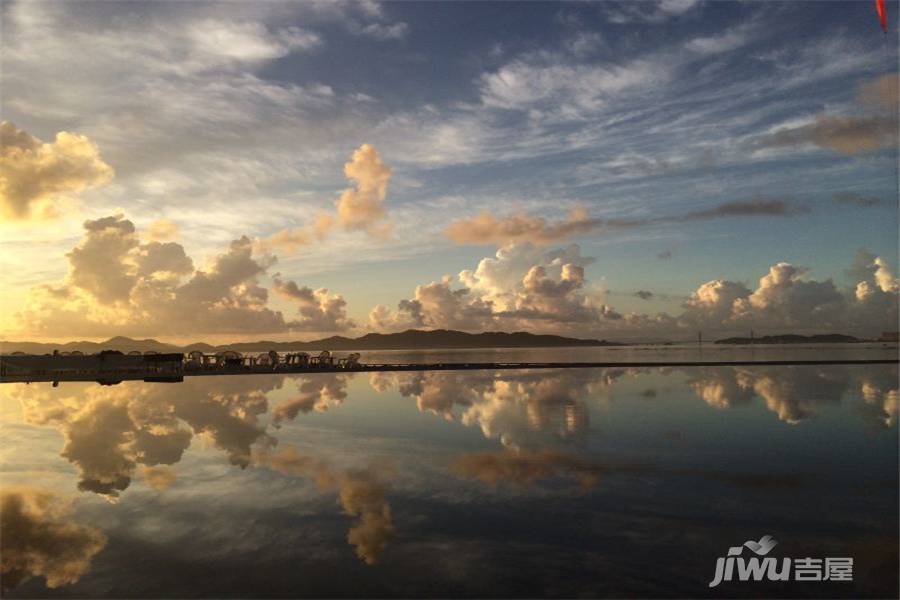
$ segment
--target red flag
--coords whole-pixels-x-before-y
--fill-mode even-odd
[[[887,33],[887,18],[885,4],[885,0],[875,0],[876,9],[881,26],[884,32]]]

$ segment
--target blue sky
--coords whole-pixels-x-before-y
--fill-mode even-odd
[[[178,242],[197,268],[241,236],[264,241],[280,230],[307,227],[351,185],[342,169],[357,148],[369,143],[390,171],[380,222],[390,225],[390,235],[375,235],[365,227],[347,226],[300,248],[269,250],[278,260],[255,280],[268,289],[275,273],[312,290],[323,287],[345,299],[347,315],[364,331],[371,307],[414,298],[415,288],[477,266],[504,244],[494,239],[461,243],[445,235],[446,225],[487,211],[499,220],[517,213],[559,223],[577,206],[602,223],[537,245],[542,252],[577,244],[584,262],[575,304],[610,305],[617,313],[676,314],[699,285],[716,279],[741,283],[753,292],[770,267],[782,261],[809,268],[803,278],[833,283],[850,296],[858,280],[845,274],[860,247],[897,268],[897,111],[870,87],[897,77],[896,1],[887,3],[891,32],[883,35],[870,2],[713,2],[666,0],[628,3],[353,2],[235,3],[94,2],[3,4],[3,119],[48,144],[60,130],[85,135],[116,174],[107,180],[71,189],[57,219],[9,219],[3,226],[4,313],[21,310],[35,285],[72,281],[67,252],[83,238],[82,222],[120,213],[141,232],[160,219],[176,224]],[[495,313],[537,314],[543,324],[554,322],[547,299],[500,300],[494,283],[483,283],[480,300],[493,300]],[[273,294],[269,305],[288,314],[298,297]],[[686,216],[737,203],[745,208],[701,218]],[[434,318],[418,324],[451,325],[463,320]],[[121,323],[128,324],[125,304],[115,306]],[[564,281],[549,261],[547,278]],[[633,296],[638,289],[654,293],[648,301]],[[496,326],[529,326],[521,320]],[[640,226],[613,226],[624,219]]]

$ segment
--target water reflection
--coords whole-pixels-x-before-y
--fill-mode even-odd
[[[351,527],[346,540],[356,548],[358,556],[368,564],[374,564],[395,532],[392,522],[390,508],[386,500],[387,487],[394,471],[387,465],[374,464],[365,469],[353,470],[339,470],[314,457],[302,454],[293,446],[287,446],[274,453],[262,452],[257,456],[257,463],[289,476],[305,477],[313,480],[321,491],[337,491],[340,505],[347,514],[358,518],[357,523]]]
[[[99,564],[106,580],[118,580],[123,547],[137,539],[150,547],[190,546],[192,553],[224,560],[245,546],[260,564],[281,547],[306,575],[328,564],[337,572],[354,568],[360,589],[332,581],[311,595],[428,595],[439,557],[454,552],[460,564],[454,590],[471,595],[534,595],[465,579],[475,564],[495,561],[500,586],[511,554],[536,545],[563,562],[561,535],[529,522],[553,519],[571,539],[580,539],[578,520],[604,527],[569,553],[596,553],[600,562],[638,569],[629,562],[682,535],[706,537],[712,557],[735,540],[714,532],[725,524],[745,539],[765,533],[740,529],[745,514],[765,514],[759,521],[800,531],[881,528],[897,516],[883,507],[897,505],[897,366],[859,366],[450,372],[290,375],[192,378],[181,384],[117,384],[3,385],[4,418],[16,425],[2,454],[3,589],[28,588],[28,595],[42,595],[30,578],[43,578],[48,587],[71,585],[83,596]],[[583,590],[628,592],[636,587],[577,587],[598,577],[596,564],[572,575],[571,586],[553,583],[572,596]],[[201,589],[148,586],[143,595],[204,595]],[[408,587],[382,587],[385,572],[409,573]],[[499,518],[510,545],[487,543]],[[24,481],[47,483],[47,491],[10,487]],[[49,478],[56,464],[70,470]],[[251,576],[245,596],[259,589]],[[623,574],[615,568],[605,576],[611,581]],[[10,411],[10,400],[16,400],[22,411]],[[63,499],[78,490],[77,503]]]
[[[815,416],[824,405],[840,403],[850,387],[856,387],[873,410],[866,411],[869,416],[889,427],[896,422],[898,409],[896,368],[883,368],[861,367],[854,369],[843,367],[806,367],[781,366],[768,368],[696,369],[690,372],[688,384],[697,395],[713,408],[723,409],[745,405],[760,397],[769,409],[782,421],[793,425]]]
[[[348,378],[345,374],[337,374],[323,373],[313,377],[301,378],[297,381],[297,393],[287,400],[279,404],[273,411],[274,424],[277,428],[283,420],[292,420],[302,413],[306,414],[312,411],[323,412],[334,406],[338,406],[347,398],[346,386]]]
[[[347,386],[353,375],[325,374],[300,377],[281,376],[200,378],[176,385],[148,385],[135,382],[112,387],[83,384],[59,387],[13,384],[3,391],[22,404],[24,420],[33,425],[53,425],[61,431],[63,440],[61,455],[79,469],[78,489],[97,493],[113,500],[127,489],[140,466],[142,477],[157,490],[169,487],[177,477],[171,466],[179,462],[195,436],[208,441],[225,454],[229,463],[244,469],[254,463],[254,456],[275,457],[276,430],[299,415],[339,408],[348,397]],[[558,446],[578,448],[591,430],[591,405],[603,406],[614,400],[613,389],[618,379],[648,377],[647,369],[574,369],[555,371],[375,373],[367,380],[373,390],[382,393],[397,390],[401,396],[415,399],[417,410],[479,429],[486,439],[497,440],[508,449],[524,451]],[[759,400],[784,423],[795,424],[814,417],[827,405],[837,406],[852,387],[863,401],[858,411],[870,423],[891,428],[898,420],[897,368],[769,367],[765,368],[704,368],[684,370],[686,386],[706,404],[718,410],[748,406]],[[636,395],[650,402],[662,402],[655,388],[645,388]],[[270,404],[268,396],[275,390],[286,392],[286,397]],[[676,372],[670,370],[654,374],[672,378]]]
[[[43,577],[49,589],[77,582],[88,569],[92,558],[105,547],[107,539],[98,529],[67,520],[70,507],[67,500],[50,492],[32,488],[5,489],[0,496],[0,530],[3,536],[0,587],[4,592],[14,588],[34,577]]]
[[[572,369],[549,372],[538,371],[461,373],[457,372],[424,372],[409,374],[375,374],[370,379],[371,386],[380,392],[396,387],[403,396],[414,398],[420,411],[433,413],[449,421],[457,420],[464,425],[478,427],[486,438],[497,439],[508,448],[533,448],[555,443],[576,444],[583,442],[590,427],[588,401],[602,399],[605,389],[628,370],[602,370]]]
[[[535,452],[508,450],[505,451],[469,453],[458,456],[451,464],[451,470],[460,476],[481,481],[494,486],[504,482],[520,486],[531,486],[542,480],[575,480],[584,491],[592,488],[599,482],[602,475],[614,472],[637,472],[649,470],[648,465],[609,464],[596,460],[591,460],[576,454],[549,450]]]
[[[36,385],[13,385],[10,395],[22,403],[25,421],[35,425],[54,425],[61,431],[64,443],[61,455],[79,468],[78,490],[96,492],[113,501],[130,485],[138,466],[152,467],[178,464],[195,435],[204,437],[225,453],[230,463],[243,468],[251,464],[252,446],[269,447],[277,443],[259,420],[268,410],[267,393],[281,384],[279,377],[261,379],[230,377],[215,382],[189,383],[174,385],[142,385],[133,383],[116,386],[72,385],[73,395],[68,395],[68,387],[54,388]],[[161,470],[150,471],[150,479],[159,483]]]

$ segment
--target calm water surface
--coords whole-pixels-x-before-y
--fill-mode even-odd
[[[640,596],[897,596],[898,524],[898,367],[888,366],[561,370],[244,376],[191,378],[180,384],[11,384],[0,386],[4,597],[549,596],[565,597]],[[726,583],[710,591],[716,559],[738,544],[769,534],[780,542],[771,554],[781,557],[854,557],[854,582]]]

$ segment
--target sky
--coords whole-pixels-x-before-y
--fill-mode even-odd
[[[313,338],[419,328],[528,331],[623,340],[694,339],[699,329],[710,335],[834,331],[869,336],[897,328],[898,261],[897,2],[887,2],[889,33],[883,34],[870,2],[715,2],[666,0],[628,3],[297,2],[3,2],[0,150],[0,335],[6,339],[71,340],[126,335],[176,341]]]

